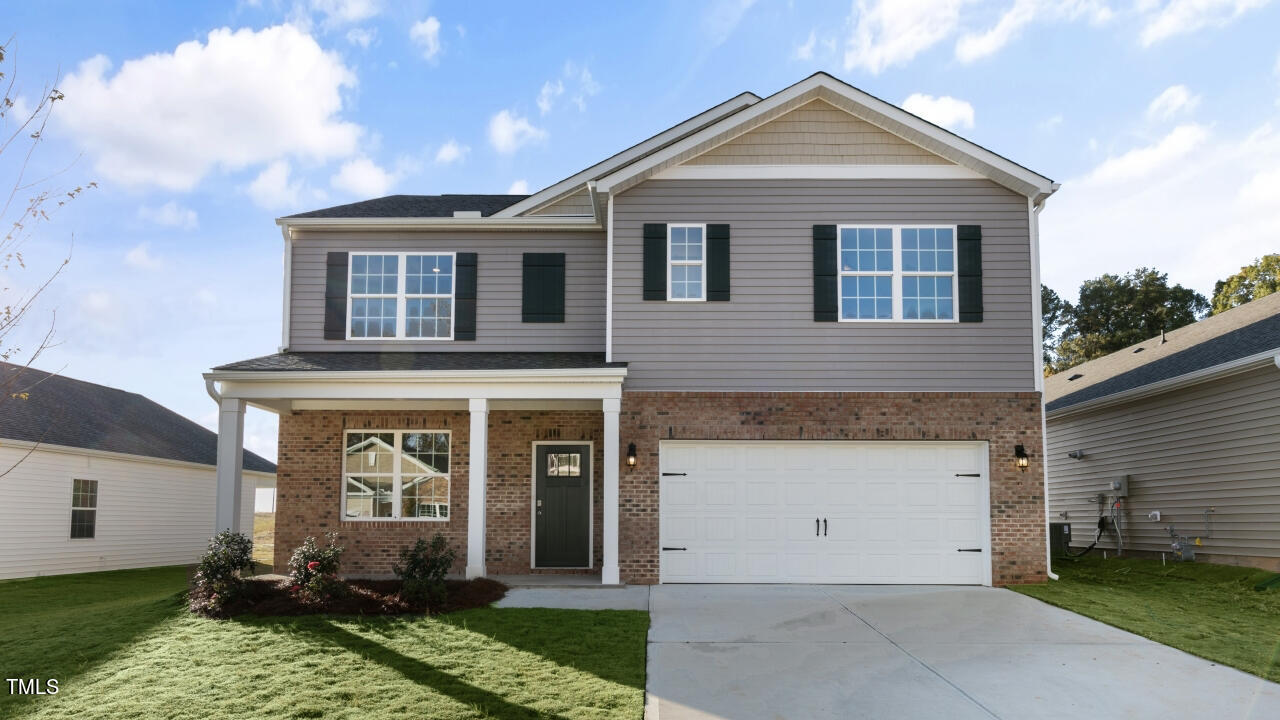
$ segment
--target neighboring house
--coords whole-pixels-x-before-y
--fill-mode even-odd
[[[1118,517],[1124,550],[1170,553],[1174,539],[1170,528],[1195,551],[1197,559],[1280,570],[1280,367],[1280,294],[1274,294],[1054,375],[1046,380],[1050,519],[1071,524],[1072,546],[1087,547],[1096,535],[1099,514]],[[1109,525],[1098,547],[1116,549],[1117,536]],[[1127,496],[1115,506],[1115,498],[1125,492],[1110,485],[1127,478]]]
[[[1037,215],[1054,182],[821,72],[765,99],[746,92],[528,197],[487,195],[393,196],[281,218],[285,257],[283,346],[278,354],[219,366],[204,376],[221,403],[221,492],[239,493],[238,446],[246,403],[280,413],[276,542],[278,562],[309,535],[340,532],[345,573],[387,575],[400,547],[439,532],[454,545],[466,575],[571,572],[596,574],[604,584],[674,582],[1017,583],[1045,578]]]
[[[0,488],[0,578],[7,578],[196,563],[214,532],[216,434],[138,394],[0,362],[0,385],[8,395],[0,400]],[[255,485],[272,485],[276,466],[256,455],[246,452],[238,522],[251,529]]]

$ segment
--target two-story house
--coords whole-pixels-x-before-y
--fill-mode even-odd
[[[1053,181],[821,72],[764,99],[746,92],[530,196],[393,196],[284,217],[284,339],[279,353],[215,368],[204,377],[221,404],[218,527],[236,527],[243,412],[247,404],[280,413],[276,564],[307,536],[338,530],[346,549],[344,569],[355,576],[388,574],[399,548],[439,531],[454,543],[467,576],[561,572],[598,574],[602,583],[775,582],[1004,584],[1042,580],[1046,572],[1039,317],[1037,217]]]

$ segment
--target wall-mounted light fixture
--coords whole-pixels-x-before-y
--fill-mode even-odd
[[[1068,457],[1075,460],[1079,460],[1084,459],[1085,455],[1084,451],[1080,450],[1074,450],[1069,452],[1068,453]]]
[[[637,449],[635,443],[633,442],[628,444],[626,463],[628,467],[634,467],[637,462]]]
[[[1023,445],[1020,444],[1015,446],[1014,452],[1015,458],[1015,465],[1019,470],[1024,471],[1029,467],[1029,457]]]

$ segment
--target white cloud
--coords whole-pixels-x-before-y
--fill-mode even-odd
[[[1047,118],[1038,124],[1037,129],[1043,132],[1054,132],[1064,121],[1063,115],[1059,113]]]
[[[259,173],[257,177],[248,185],[247,192],[254,203],[266,209],[277,209],[296,208],[301,204],[304,188],[302,181],[292,181],[290,163],[285,160],[278,160],[271,163]]]
[[[449,164],[460,161],[465,160],[466,155],[470,152],[470,147],[465,145],[459,144],[455,139],[450,139],[439,148],[435,156],[435,162],[439,164]]]
[[[420,49],[424,58],[432,61],[441,49],[439,34],[441,25],[438,19],[433,16],[416,23],[410,28],[409,34],[410,38]]]
[[[140,206],[137,213],[139,219],[161,226],[174,227],[185,230],[192,230],[198,226],[198,216],[196,211],[182,206],[173,201],[169,201],[160,207]]]
[[[814,56],[814,51],[817,41],[816,31],[811,30],[806,41],[802,44],[796,47],[793,53],[793,58],[797,60],[806,61],[812,60]]]
[[[381,10],[381,3],[377,0],[310,0],[308,9],[322,15],[326,26],[333,27],[364,21],[377,15]]]
[[[1274,206],[1280,195],[1280,167],[1259,170],[1242,186],[1237,195],[1237,200],[1242,206],[1249,207],[1264,208],[1268,206]]]
[[[914,93],[904,100],[901,107],[906,110],[944,128],[952,129],[961,128],[972,128],[974,124],[974,109],[970,103],[948,96],[935,97],[920,93]]]
[[[346,34],[346,39],[348,43],[367,49],[376,40],[377,34],[377,28],[371,28],[357,27],[349,30]]]
[[[1141,9],[1145,10],[1144,24],[1140,34],[1140,43],[1147,47],[1172,37],[1193,32],[1209,26],[1218,27],[1224,26],[1248,11],[1267,5],[1271,0],[1169,0],[1165,2],[1146,2]]]
[[[712,47],[718,46],[727,40],[733,33],[748,10],[755,4],[755,0],[715,0],[707,9],[704,14],[702,20],[705,41]]]
[[[875,0],[869,4],[864,0],[859,0],[855,11],[856,21],[850,23],[853,28],[846,45],[843,67],[847,71],[862,69],[875,75],[894,65],[906,63],[925,50],[943,40],[956,29],[963,0]]]
[[[548,80],[543,85],[540,91],[536,102],[539,108],[541,114],[545,115],[551,111],[554,100],[564,93],[564,86],[561,80],[552,81]]]
[[[1195,124],[1186,124],[1177,127],[1156,143],[1131,150],[1115,157],[1109,157],[1084,178],[1083,183],[1100,186],[1110,186],[1141,181],[1169,169],[1202,145],[1209,136],[1208,128]]]
[[[367,157],[362,155],[343,164],[338,173],[331,178],[331,185],[350,194],[363,198],[381,197],[387,195],[398,179],[396,175],[384,169]]]
[[[493,148],[502,154],[511,154],[530,142],[540,142],[545,140],[548,135],[546,131],[532,125],[527,118],[515,114],[508,110],[504,109],[492,116],[488,126],[488,138]]]
[[[961,36],[956,45],[956,57],[962,62],[968,63],[995,54],[1018,36],[1024,27],[1035,21],[1055,21],[1074,20],[1085,16],[1094,24],[1106,23],[1114,16],[1109,6],[1098,0],[1014,0],[1013,5],[999,17],[995,24],[985,31],[970,33]]]
[[[507,190],[507,194],[512,194],[525,195],[529,194],[529,188],[527,180],[522,179],[518,179],[511,184]]]
[[[1185,85],[1175,85],[1166,89],[1149,104],[1146,113],[1147,119],[1153,121],[1168,120],[1181,113],[1189,113],[1199,105],[1200,97],[1191,93]]]
[[[161,268],[163,264],[159,259],[150,254],[149,249],[149,243],[144,242],[135,246],[126,253],[124,258],[127,265],[135,268],[147,270],[156,270]]]
[[[322,160],[347,156],[355,151],[363,128],[340,118],[343,88],[355,86],[356,78],[335,53],[325,52],[312,37],[287,24],[258,31],[221,29],[210,32],[206,43],[192,41],[181,44],[171,53],[158,53],[127,61],[109,77],[110,61],[101,54],[83,62],[60,86],[67,96],[66,109],[54,117],[95,161],[96,170],[111,181],[130,186],[157,186],[171,190],[189,190],[214,169],[235,170],[290,155]]]

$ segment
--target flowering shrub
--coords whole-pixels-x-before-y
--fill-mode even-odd
[[[225,530],[211,538],[207,551],[198,564],[189,596],[189,605],[192,612],[216,617],[223,614],[228,603],[235,599],[242,590],[244,581],[240,576],[241,572],[252,568],[252,540],[246,535]]]
[[[445,576],[455,560],[455,553],[441,534],[436,534],[429,543],[420,537],[413,546],[401,550],[399,563],[393,566],[393,571],[403,582],[401,596],[407,601],[415,604],[426,603],[431,606],[439,606],[445,601]]]
[[[307,537],[301,546],[296,549],[288,562],[290,591],[296,594],[306,602],[319,602],[340,595],[346,587],[337,577],[343,547],[336,544],[337,532],[331,532],[326,535],[328,542],[327,546],[319,546],[314,537]]]

